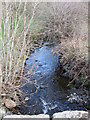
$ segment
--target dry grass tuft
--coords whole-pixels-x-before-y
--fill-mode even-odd
[[[61,3],[54,3],[56,4],[51,3],[51,15],[49,21],[49,22],[47,25],[47,31],[49,39],[51,37],[50,35],[54,36],[54,39],[58,41],[60,43],[59,46],[59,51],[60,55],[62,53],[60,61],[62,63],[63,67],[63,68],[68,69],[65,71],[67,71],[69,76],[73,76],[70,78],[74,78],[75,79],[71,81],[73,81],[79,78],[80,76],[80,80],[82,77],[82,82],[86,81],[88,77],[88,3],[80,2],[82,3],[70,3],[65,2]],[[82,65],[83,61],[85,64]],[[84,70],[83,68],[84,66]]]

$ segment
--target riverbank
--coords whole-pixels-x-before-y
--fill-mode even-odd
[[[82,101],[83,101],[84,104],[85,101],[86,98],[86,103],[83,105],[85,105],[87,109],[90,109],[90,87],[89,70],[88,57],[88,53],[87,42],[85,41],[81,41],[79,44],[81,44],[81,49],[80,47],[77,42],[77,41],[76,39],[75,44],[73,38],[69,39],[71,38],[68,38],[60,40],[62,41],[59,45],[60,62],[61,66],[62,66],[62,70],[61,75],[67,77],[71,78],[70,79],[70,81],[68,85],[72,90],[73,91],[72,94],[75,93],[79,95],[80,97],[84,96]]]

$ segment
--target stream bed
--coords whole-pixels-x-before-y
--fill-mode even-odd
[[[61,77],[60,72],[60,66],[59,59],[59,55],[53,52],[57,49],[57,44],[53,43],[44,43],[42,47],[37,49],[31,54],[29,59],[27,60],[26,61],[25,66],[24,73],[22,81],[22,87],[20,88],[23,93],[22,97],[25,101],[25,105],[22,105],[20,108],[20,112],[23,114],[27,114],[31,115],[38,114],[42,114],[42,113],[51,115],[54,113],[67,110],[84,110],[86,109],[77,103],[72,103],[68,102],[68,100],[67,96],[71,95],[70,94],[70,91],[67,85],[69,81],[69,79],[67,78]]]

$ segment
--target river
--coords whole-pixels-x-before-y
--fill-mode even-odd
[[[26,105],[22,105],[20,108],[20,112],[23,114],[27,114],[31,115],[36,114],[40,114],[42,113],[52,115],[53,113],[68,110],[81,110],[85,109],[83,108],[78,104],[74,103],[72,104],[68,102],[67,97],[68,96],[70,95],[70,91],[67,85],[69,81],[69,78],[67,78],[61,77],[60,72],[60,66],[59,59],[59,55],[53,52],[54,51],[56,50],[58,45],[54,43],[44,43],[42,47],[37,49],[31,54],[29,59],[27,60],[26,61],[25,66],[24,73],[22,81],[22,87],[20,88],[23,93],[22,98],[26,101]]]

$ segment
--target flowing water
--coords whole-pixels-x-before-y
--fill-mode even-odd
[[[35,52],[30,55],[30,57],[26,62],[23,78],[22,83],[23,84],[21,88],[21,89],[23,93],[23,99],[26,100],[26,104],[24,107],[23,104],[20,108],[21,113],[24,114],[39,114],[43,113],[45,114],[47,113],[51,115],[56,112],[58,112],[68,110],[74,110],[79,109],[77,110],[84,109],[78,104],[70,104],[67,100],[67,96],[70,94],[68,89],[67,86],[69,79],[60,76],[60,70],[59,55],[54,53],[54,52],[57,48],[57,46],[56,44],[44,43],[44,45],[40,48],[36,49]]]

